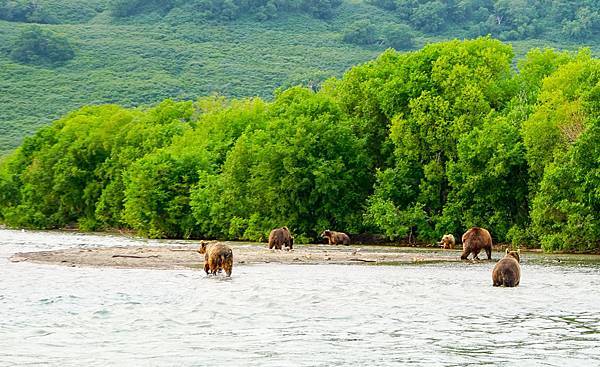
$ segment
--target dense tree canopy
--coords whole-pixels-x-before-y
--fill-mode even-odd
[[[573,53],[534,49],[514,67],[512,47],[488,37],[431,44],[420,50],[403,54],[390,49],[373,61],[352,68],[340,79],[329,79],[318,92],[301,86],[277,91],[273,102],[256,99],[230,100],[220,97],[203,98],[194,103],[165,101],[150,109],[127,109],[112,105],[85,107],[71,113],[27,139],[22,146],[0,163],[0,220],[9,226],[43,228],[77,226],[82,229],[125,227],[151,237],[197,237],[264,240],[272,227],[287,225],[301,242],[313,240],[326,227],[354,233],[379,233],[394,241],[429,242],[448,232],[458,236],[471,226],[488,227],[495,241],[512,241],[515,245],[542,246],[547,250],[597,250],[600,246],[600,150],[600,62],[584,50]]]

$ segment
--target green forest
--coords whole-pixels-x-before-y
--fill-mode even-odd
[[[270,102],[274,102],[273,90],[301,85],[317,89],[330,77],[340,78],[352,66],[372,60],[388,48],[399,50],[418,50],[428,43],[490,35],[513,46],[514,54],[520,59],[532,48],[553,47],[557,49],[575,51],[582,46],[588,47],[594,57],[600,52],[600,20],[598,0],[465,0],[457,1],[369,0],[33,0],[0,0],[0,156],[22,144],[23,139],[70,111],[87,105],[116,104],[126,107],[149,107],[166,98],[182,101],[213,95],[235,98],[259,97]]]
[[[0,221],[12,227],[39,228],[76,227],[84,231],[127,227],[147,237],[264,240],[272,228],[287,225],[299,243],[313,241],[323,229],[384,235],[389,241],[431,243],[445,233],[461,234],[470,226],[488,227],[495,241],[553,251],[599,251],[600,243],[600,62],[588,48],[574,52],[535,48],[518,58],[511,45],[488,36],[470,40],[433,43],[415,51],[401,52],[389,49],[373,60],[353,67],[340,77],[324,80],[318,88],[302,86],[275,89],[272,99],[210,96],[188,101],[167,99],[151,107],[128,108],[113,104],[85,106],[71,112],[26,138],[22,145],[0,163]]]

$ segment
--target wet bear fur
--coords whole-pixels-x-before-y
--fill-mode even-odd
[[[293,249],[293,243],[294,239],[287,227],[283,227],[279,228],[273,229],[270,233],[268,240],[268,245],[269,249],[276,249],[281,250],[283,247],[289,250]]]
[[[321,233],[320,237],[325,238],[327,238],[330,245],[338,245],[336,244],[349,245],[350,243],[350,239],[348,235],[346,233],[327,230],[326,230]]]
[[[445,234],[442,238],[440,242],[438,242],[438,245],[442,247],[444,249],[453,249],[455,245],[455,237],[451,234]]]
[[[496,263],[492,273],[493,285],[494,286],[515,287],[519,285],[520,281],[520,256],[518,251],[509,251],[507,248],[505,257]]]
[[[224,270],[227,276],[231,276],[233,264],[233,253],[231,248],[223,243],[215,242],[211,243],[204,241],[202,241],[200,246],[198,252],[205,255],[204,269],[207,275],[209,274],[216,275],[219,271]]]
[[[486,229],[475,227],[473,227],[463,234],[462,238],[463,248],[463,252],[461,256],[461,260],[466,260],[470,254],[473,254],[473,259],[478,259],[478,255],[481,250],[485,250],[488,259],[491,260],[492,246],[492,238],[490,234]]]

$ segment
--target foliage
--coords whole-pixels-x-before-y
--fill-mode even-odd
[[[54,32],[44,30],[37,26],[33,26],[24,30],[15,41],[11,54],[12,59],[18,62],[34,64],[53,64],[65,62],[73,58],[75,54],[72,47],[66,38],[55,34]]]
[[[71,0],[67,1],[59,0],[0,0],[0,20],[15,22],[46,24],[70,23],[89,20],[99,12],[103,11],[107,1],[105,0]]]
[[[39,228],[59,228],[78,222],[86,223],[88,229],[102,227],[103,222],[108,225],[118,225],[118,215],[97,216],[96,211],[99,202],[103,203],[105,211],[110,206],[119,208],[122,196],[119,184],[123,168],[153,149],[169,142],[173,135],[181,134],[186,125],[185,120],[191,116],[189,109],[192,104],[184,102],[177,104],[166,101],[145,114],[135,111],[128,111],[116,106],[85,107],[66,116],[25,141],[23,145],[3,162],[4,180],[2,184],[12,196],[1,196],[0,215],[8,225]]]
[[[314,94],[307,89],[293,88],[280,94],[270,107],[266,128],[247,132],[240,137],[227,156],[220,175],[206,175],[193,193],[192,204],[195,216],[207,236],[258,240],[265,239],[273,226],[287,224],[296,233],[314,238],[322,229],[338,227],[360,230],[358,214],[370,186],[368,157],[363,153],[362,142],[354,133],[350,124],[343,116],[335,100],[321,93]]]
[[[0,0],[0,77],[6,98],[0,98],[0,156],[17,147],[25,137],[70,111],[88,104],[116,103],[128,107],[152,105],[164,99],[191,100],[216,93],[232,98],[258,96],[270,100],[275,88],[309,84],[316,90],[325,79],[334,76],[338,77],[351,66],[371,60],[389,46],[398,50],[416,49],[428,43],[457,38],[461,39],[490,34],[505,38],[505,33],[519,29],[518,22],[504,30],[488,29],[487,20],[495,11],[495,1],[477,0],[445,2],[443,23],[437,31],[426,31],[414,23],[412,12],[427,1],[254,0],[250,1],[182,0],[150,1],[80,0]],[[577,19],[578,9],[598,10],[594,0],[554,1],[538,6],[536,1],[528,0],[538,14],[533,23],[539,30],[534,36],[523,36],[512,42],[516,55],[524,55],[526,51],[541,44],[557,48],[574,50],[585,42],[597,56],[599,44],[597,17],[580,10],[587,30],[576,37],[567,32],[567,23]],[[16,62],[10,57],[16,39],[32,22],[42,29],[66,38],[76,51],[76,56],[65,63],[27,64]],[[359,45],[342,41],[349,24],[368,19],[375,28],[375,43]],[[128,17],[113,16],[113,10],[119,3],[136,5]],[[231,20],[224,9],[229,8],[234,3],[236,11]]]
[[[490,229],[497,241],[505,241],[512,226],[523,226],[528,219],[527,190],[527,164],[525,158],[525,149],[520,134],[519,128],[503,117],[491,117],[479,128],[475,128],[459,142],[457,159],[448,164],[448,176],[449,184],[453,189],[449,194],[441,222],[447,231],[456,233],[458,229],[480,226]]]
[[[385,53],[374,63],[365,66],[374,77],[364,83],[368,90],[369,96],[354,92],[358,99],[349,101],[352,111],[375,111],[381,121],[379,136],[384,135],[387,128],[391,130],[389,138],[394,147],[391,165],[383,170],[378,179],[374,194],[374,203],[390,202],[397,208],[422,208],[425,219],[416,230],[421,239],[431,239],[451,188],[446,173],[448,163],[457,159],[457,143],[474,128],[482,124],[488,114],[495,108],[501,108],[512,92],[510,73],[511,50],[497,41],[485,38],[472,41],[428,45],[422,51],[407,54]],[[361,71],[359,67],[349,72],[350,76]],[[349,78],[348,83],[355,84],[354,80]],[[393,187],[403,188],[397,191]]]
[[[228,152],[242,134],[263,127],[266,107],[265,103],[257,99],[238,101],[228,103],[221,98],[209,98],[199,101],[197,107],[201,114],[193,129],[186,132],[169,146],[149,154],[140,159],[125,172],[123,216],[125,223],[148,237],[184,237],[208,235],[204,232],[200,232],[201,227],[192,215],[192,208],[190,204],[190,198],[193,187],[199,184],[201,176],[208,174],[215,174],[220,171]],[[205,222],[210,218],[203,218]]]
[[[417,29],[429,33],[438,33],[455,28],[461,28],[468,31],[471,36],[476,36],[489,34],[502,40],[517,40],[551,34],[556,36],[582,40],[591,39],[599,34],[600,28],[598,12],[598,4],[596,0],[571,1],[563,0],[549,2],[542,0],[481,0],[449,1],[429,0],[424,1],[404,0],[370,0],[369,3],[391,12],[397,13],[400,19],[408,22]]]
[[[312,241],[325,227],[352,233],[371,232],[409,243],[430,242],[446,232],[459,236],[472,225],[488,228],[496,242],[510,241],[517,246],[541,246],[548,251],[597,251],[600,247],[600,119],[600,62],[585,48],[576,53],[534,49],[515,64],[512,47],[488,36],[478,39],[430,44],[417,51],[401,53],[389,48],[376,59],[348,70],[341,78],[330,78],[317,87],[294,86],[275,90],[273,101],[212,96],[189,102],[164,101],[151,108],[127,108],[109,105],[83,107],[39,130],[11,154],[0,160],[0,221],[14,227],[55,228],[74,226],[83,230],[124,227],[149,237],[206,238],[264,240],[273,227],[287,225],[300,241]],[[395,12],[409,4],[397,2]]]
[[[532,227],[545,250],[590,250],[598,247],[600,243],[600,228],[597,214],[600,207],[600,196],[598,190],[600,182],[600,63],[583,53],[575,60],[562,66],[552,75],[545,80],[540,96],[540,103],[524,131],[530,152],[528,158],[531,172],[533,193],[533,203],[531,211]]]
[[[352,43],[360,45],[368,45],[373,44],[377,41],[376,30],[374,25],[368,20],[363,20],[352,23],[344,32],[343,41],[348,43]]]
[[[235,20],[248,15],[253,15],[258,20],[262,21],[274,18],[284,13],[295,12],[305,12],[317,18],[326,19],[331,18],[335,8],[341,4],[341,0],[195,0],[191,1],[173,0],[116,0],[111,7],[112,15],[116,17],[130,17],[141,13],[158,12],[164,15],[174,9],[184,9],[198,15],[199,18],[212,19],[227,21]]]
[[[402,50],[411,49],[414,44],[414,33],[412,29],[408,26],[403,24],[398,24],[392,23],[385,26],[383,30],[383,40],[385,45],[393,48],[397,50]]]

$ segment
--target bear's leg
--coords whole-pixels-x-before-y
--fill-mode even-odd
[[[207,275],[209,274],[209,266],[208,262],[205,262],[204,269]]]
[[[468,257],[471,252],[469,249],[465,249],[461,255],[461,260],[467,260]]]
[[[486,247],[485,250],[485,251],[487,255],[488,260],[489,260],[493,259],[491,258],[492,250],[491,245],[490,247]]]
[[[230,277],[232,272],[232,262],[230,261],[226,261],[224,264],[224,269],[227,276]]]
[[[479,260],[478,255],[480,251],[480,249],[476,249],[472,252],[473,254],[473,260]]]
[[[215,276],[218,268],[216,263],[216,259],[213,259],[211,256],[208,261],[210,273]]]

